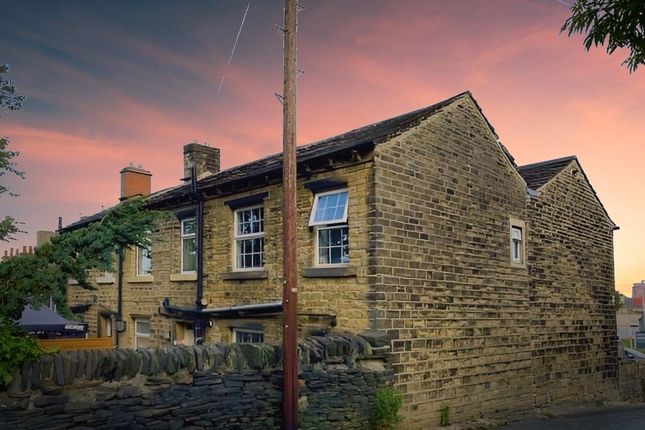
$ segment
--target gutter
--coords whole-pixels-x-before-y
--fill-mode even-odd
[[[282,301],[257,304],[232,306],[228,307],[207,309],[203,308],[199,309],[171,305],[169,299],[165,297],[159,310],[162,315],[188,318],[203,321],[210,319],[237,318],[267,316],[280,315],[282,312]]]

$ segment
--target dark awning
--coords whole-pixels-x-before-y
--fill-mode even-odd
[[[43,306],[37,309],[26,306],[19,321],[19,325],[29,332],[70,332],[83,333],[87,332],[87,323],[72,321],[67,319],[53,311],[47,307]]]

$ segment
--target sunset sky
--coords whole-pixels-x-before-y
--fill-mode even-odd
[[[27,173],[26,180],[10,179],[9,184],[21,197],[0,199],[0,215],[11,215],[24,222],[27,233],[11,243],[0,245],[0,250],[35,243],[35,230],[55,230],[59,215],[67,224],[117,202],[119,190],[119,170],[132,162],[153,172],[153,191],[177,184],[182,174],[182,145],[197,140],[221,148],[223,169],[281,151],[281,106],[273,94],[282,92],[282,40],[274,25],[282,23],[282,0],[253,0],[231,64],[226,65],[248,1],[164,1],[0,0],[0,62],[11,65],[10,77],[27,99],[21,111],[6,113],[0,119],[0,135],[11,137],[12,147],[20,151],[19,167]],[[584,51],[580,37],[569,38],[558,31],[570,11],[559,0],[397,0],[300,0],[306,9],[299,15],[299,67],[306,72],[298,80],[298,143],[304,144],[434,103],[470,89],[519,165],[576,154],[607,210],[621,229],[615,233],[616,280],[618,289],[630,295],[631,284],[645,278],[645,66],[631,74],[621,64],[628,54],[620,51],[609,57],[602,48]],[[226,74],[221,93],[217,89]]]

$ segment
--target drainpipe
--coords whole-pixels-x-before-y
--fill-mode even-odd
[[[203,198],[199,193],[197,189],[197,178],[196,165],[193,164],[191,170],[191,181],[193,197],[196,201],[196,215],[197,233],[196,237],[197,277],[195,309],[200,312],[204,307],[202,302],[203,298],[203,287],[204,273],[203,266],[204,246],[203,242],[204,234],[204,205]],[[204,335],[204,320],[197,317],[194,321],[194,331],[195,343],[202,343]]]
[[[120,334],[123,329],[123,318],[122,320],[123,312],[123,276],[124,256],[123,247],[124,246],[120,245],[117,252],[118,257],[118,261],[117,300],[116,331],[115,329],[116,337],[116,346],[118,349],[120,342],[119,343]]]

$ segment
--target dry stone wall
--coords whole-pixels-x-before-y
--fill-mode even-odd
[[[0,393],[0,428],[27,429],[44,428],[155,429],[279,429],[281,424],[282,384],[280,348],[261,344],[215,344],[207,346],[174,347],[145,350],[92,350],[68,352],[46,356],[38,363],[25,363],[17,370],[7,392]],[[361,429],[370,428],[376,391],[391,379],[392,373],[382,352],[373,348],[365,339],[347,334],[323,337],[310,337],[301,342],[299,384],[300,429]]]

